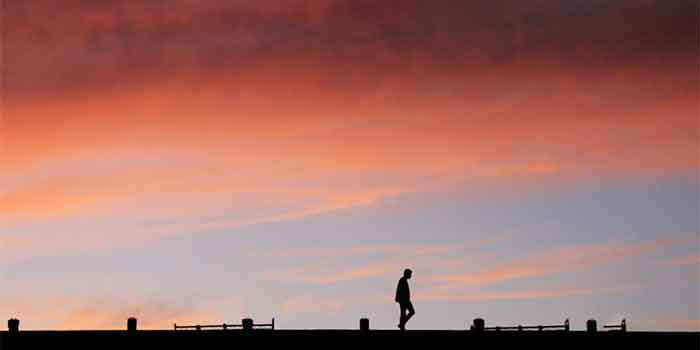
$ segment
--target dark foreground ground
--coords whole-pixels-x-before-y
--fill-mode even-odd
[[[536,332],[490,332],[479,334],[467,331],[416,330],[403,332],[384,330],[375,330],[364,333],[357,330],[255,330],[247,332],[239,330],[214,330],[210,331],[138,331],[134,333],[123,331],[24,331],[13,334],[0,331],[0,350],[36,349],[255,349],[279,348],[324,349],[339,347],[399,349],[404,348],[419,348],[434,350],[446,348],[463,349],[662,349],[700,349],[700,332],[601,332],[594,334],[575,331],[568,332],[550,331]]]

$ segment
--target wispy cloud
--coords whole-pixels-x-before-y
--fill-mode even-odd
[[[665,319],[661,320],[658,320],[660,323],[667,324],[674,326],[696,331],[700,331],[700,319]]]
[[[297,268],[293,268],[286,270],[267,271],[262,274],[261,279],[280,282],[288,282],[314,284],[324,285],[383,276],[396,275],[400,274],[405,267],[405,263],[395,262],[381,262],[352,268],[323,266],[310,266]]]
[[[468,292],[446,292],[438,288],[431,288],[427,290],[418,290],[413,298],[417,302],[479,302],[547,299],[586,296],[602,294],[621,293],[637,286],[617,286],[615,287],[585,288],[565,288],[567,287],[531,289],[481,291],[477,290]],[[306,313],[336,313],[353,306],[364,305],[384,304],[392,300],[393,294],[389,290],[386,295],[376,294],[345,296],[326,296],[307,294],[291,297],[282,304],[283,312]]]
[[[434,269],[461,267],[465,262],[464,253],[470,250],[470,257],[483,256],[476,249],[508,239],[510,235],[496,235],[491,238],[479,239],[457,243],[429,244],[390,244],[360,245],[341,247],[292,248],[276,251],[259,253],[276,258],[291,259],[307,258],[322,259],[326,262],[322,265],[314,264],[295,267],[288,269],[267,271],[262,274],[262,278],[267,280],[315,284],[331,284],[371,278],[395,276],[400,275],[405,268],[420,265],[422,272],[427,274]],[[366,262],[361,265],[348,264],[347,258],[360,258]]]
[[[287,258],[298,258],[307,257],[311,258],[348,257],[373,255],[388,256],[406,255],[413,256],[427,256],[432,255],[447,254],[469,249],[479,248],[501,242],[512,237],[510,234],[493,234],[491,238],[478,239],[470,241],[454,243],[432,244],[385,244],[363,245],[355,245],[344,247],[319,247],[299,248],[291,247],[283,249],[256,253],[256,255]]]
[[[680,256],[667,259],[658,262],[663,265],[676,266],[693,266],[700,267],[700,255],[689,255],[685,256]]]
[[[208,302],[197,306],[179,302],[172,302],[157,300],[139,300],[106,296],[95,296],[82,298],[77,296],[55,296],[47,297],[35,296],[30,298],[26,297],[11,298],[11,305],[0,304],[0,312],[9,317],[17,317],[21,319],[25,329],[125,329],[127,317],[137,317],[141,329],[167,329],[174,323],[207,322],[221,319],[221,313]]]
[[[588,295],[606,293],[612,293],[624,290],[626,288],[618,287],[611,287],[607,288],[563,288],[541,289],[529,289],[510,291],[477,291],[469,293],[461,293],[445,292],[438,288],[421,293],[416,296],[416,300],[437,301],[485,301],[508,300],[547,299],[563,297]]]
[[[281,304],[281,310],[286,313],[326,313],[326,314],[339,312],[346,308],[351,301],[346,298],[321,298],[310,295],[302,295],[289,298]]]
[[[451,286],[482,286],[516,279],[531,278],[587,268],[619,261],[631,257],[649,253],[658,249],[687,241],[689,237],[681,237],[638,243],[613,243],[577,245],[551,249],[510,262],[490,267],[483,268],[477,272],[439,275],[433,277],[434,281],[446,283]]]
[[[646,317],[635,322],[640,326],[648,329],[661,330],[688,331],[700,331],[700,319],[695,319],[679,318],[658,316],[660,317]],[[634,325],[630,326],[634,328]]]

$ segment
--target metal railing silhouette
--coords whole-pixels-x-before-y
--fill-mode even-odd
[[[566,319],[564,324],[558,325],[548,325],[526,326],[521,325],[515,326],[503,326],[485,327],[484,330],[497,331],[513,331],[536,330],[540,331],[547,330],[552,330],[550,329],[569,331],[570,329],[570,324],[569,319]]]
[[[618,330],[624,332],[626,332],[627,327],[626,324],[626,319],[622,319],[621,323],[618,325],[619,324],[611,325],[604,325],[603,328],[613,330]]]
[[[174,330],[193,330],[216,329],[223,329],[221,330],[236,329],[251,330],[255,328],[268,328],[274,330],[275,328],[275,320],[276,319],[272,318],[271,323],[262,324],[258,324],[254,323],[252,319],[243,319],[241,324],[230,324],[222,323],[224,324],[202,325],[180,325],[174,324]]]

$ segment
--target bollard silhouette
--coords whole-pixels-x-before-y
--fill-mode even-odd
[[[477,318],[473,320],[473,324],[471,328],[471,330],[476,331],[474,332],[480,333],[484,331],[485,329],[485,323],[484,319],[480,318]]]
[[[131,332],[135,332],[137,329],[137,319],[133,317],[129,317],[127,321],[127,331]]]
[[[243,318],[241,324],[242,322],[242,329],[248,331],[253,330],[253,319],[249,318]]]
[[[20,321],[18,319],[12,318],[8,320],[8,329],[9,333],[15,333],[19,332],[19,325]]]
[[[369,327],[369,319],[367,318],[361,318],[360,321],[360,331],[364,332],[368,332],[370,328]]]
[[[589,319],[586,324],[587,332],[589,333],[593,333],[597,332],[597,323],[595,319]]]

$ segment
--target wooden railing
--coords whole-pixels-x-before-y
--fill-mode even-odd
[[[622,332],[626,332],[627,328],[626,323],[626,319],[622,319],[621,323],[618,325],[619,324],[611,325],[604,325],[603,328],[613,330],[618,330]]]
[[[255,328],[268,328],[274,330],[275,328],[275,320],[276,319],[272,318],[271,323],[265,324],[255,324],[252,319],[243,319],[241,324],[230,324],[222,323],[224,324],[202,325],[180,325],[174,324],[174,330],[193,330],[216,329],[221,329],[225,330],[232,329],[236,329],[251,330]]]
[[[569,319],[566,319],[564,324],[558,325],[548,325],[526,326],[521,325],[515,326],[505,326],[485,327],[484,330],[499,331],[513,331],[536,330],[540,331],[547,330],[559,330],[570,331],[570,324]]]

